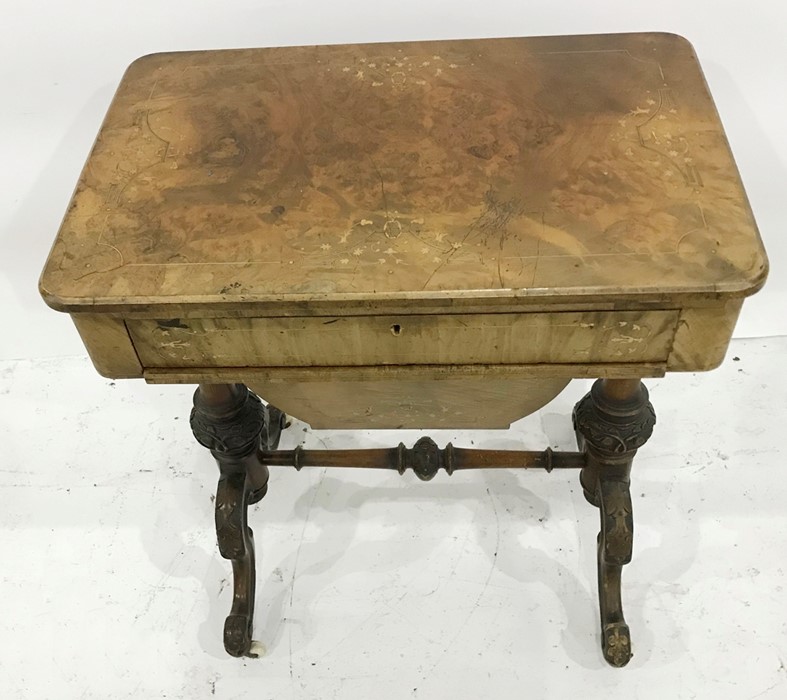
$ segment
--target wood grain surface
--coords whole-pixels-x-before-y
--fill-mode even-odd
[[[498,364],[666,362],[679,316],[679,311],[620,311],[613,312],[502,314],[341,317],[326,319],[322,317],[255,319],[132,320],[126,324],[139,358],[145,367],[228,367],[325,366],[455,364]]]
[[[329,46],[154,54],[136,61],[125,74],[77,187],[40,283],[45,300],[60,310],[154,310],[175,304],[197,308],[210,316],[253,304],[282,313],[307,313],[317,303],[324,313],[341,314],[346,303],[428,305],[433,300],[483,305],[484,299],[510,299],[513,305],[613,301],[629,308],[656,300],[671,308],[752,293],[765,281],[766,258],[720,122],[690,44],[673,34],[637,34]]]
[[[306,421],[315,429],[460,429],[508,429],[511,423],[538,410],[555,398],[569,383],[569,378],[529,378],[513,374],[497,378],[493,372],[474,376],[457,371],[450,376],[440,378],[426,377],[415,378],[402,376],[389,380],[379,376],[366,380],[356,378],[341,382],[332,381],[328,372],[318,381],[281,383],[247,380],[251,389],[284,411]]]

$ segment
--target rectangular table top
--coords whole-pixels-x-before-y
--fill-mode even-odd
[[[437,300],[528,304],[614,302],[688,304],[703,298],[740,297],[755,292],[764,282],[768,263],[724,133],[691,45],[679,36],[656,33],[228,50],[154,54],[135,61],[125,74],[80,179],[40,282],[47,303],[65,311],[162,309],[168,305],[192,306],[220,315],[248,305],[294,309],[319,301],[336,314],[349,302],[425,304]]]

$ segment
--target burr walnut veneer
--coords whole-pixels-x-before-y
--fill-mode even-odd
[[[216,516],[221,553],[234,562],[235,596],[224,643],[233,655],[249,654],[254,596],[253,546],[245,506],[265,495],[270,465],[411,468],[422,478],[471,467],[580,468],[585,495],[600,509],[599,576],[603,653],[610,663],[623,666],[631,656],[630,635],[620,607],[620,570],[631,557],[632,527],[629,471],[634,454],[650,435],[655,419],[640,378],[714,368],[723,358],[743,299],[763,284],[768,264],[726,139],[692,47],[674,34],[634,34],[277,48],[154,54],[133,62],[122,80],[78,184],[41,279],[41,293],[53,308],[70,313],[97,369],[107,377],[198,384],[191,425],[198,440],[211,449],[221,468]],[[411,449],[328,451],[276,450],[286,413],[319,427],[504,427],[548,402],[575,376],[599,379],[573,414],[581,451],[570,453],[441,449],[424,437]]]

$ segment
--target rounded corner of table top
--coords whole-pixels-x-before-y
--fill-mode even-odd
[[[761,245],[757,254],[758,260],[757,264],[752,267],[750,272],[742,277],[737,287],[730,290],[731,296],[746,297],[751,296],[760,291],[767,281],[770,270],[770,264],[767,255]]]
[[[63,312],[70,312],[72,305],[65,298],[58,294],[55,290],[54,282],[50,279],[47,266],[40,276],[38,282],[38,291],[41,298],[48,307],[56,311]]]
[[[679,48],[690,51],[692,53],[696,54],[694,46],[690,39],[678,33],[666,31],[650,31],[641,33],[641,36],[646,37],[651,43],[658,44],[666,48],[674,49]]]
[[[121,80],[121,86],[129,77],[143,76],[155,70],[168,62],[176,62],[189,55],[196,52],[184,51],[162,51],[160,52],[152,52],[139,56],[131,61],[127,66]]]

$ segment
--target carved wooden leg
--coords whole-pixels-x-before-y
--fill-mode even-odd
[[[655,414],[648,398],[648,392],[640,380],[618,380],[606,379],[596,381],[591,390],[575,407],[573,419],[579,445],[587,454],[587,464],[579,474],[586,500],[600,508],[601,529],[598,538],[598,581],[603,655],[610,664],[617,667],[625,666],[632,656],[630,633],[623,614],[621,599],[621,567],[631,561],[633,541],[633,520],[630,490],[630,470],[635,453],[649,438],[655,424]]]
[[[247,523],[247,508],[250,503],[260,500],[267,492],[268,468],[259,462],[257,454],[261,446],[267,449],[275,449],[282,424],[275,410],[263,405],[259,398],[241,384],[201,384],[194,395],[194,407],[191,414],[191,428],[198,442],[210,449],[219,466],[220,473],[215,504],[215,518],[219,549],[222,556],[232,561],[234,583],[232,608],[224,626],[224,645],[227,652],[234,656],[250,656],[255,590],[255,567],[253,534]]]

